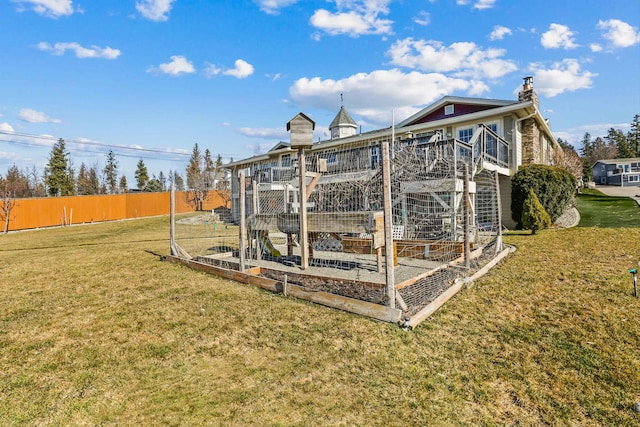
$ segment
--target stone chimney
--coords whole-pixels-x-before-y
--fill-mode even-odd
[[[541,163],[541,157],[540,130],[534,117],[530,117],[521,121],[522,149],[522,164]],[[539,100],[533,88],[533,77],[529,76],[523,79],[523,87],[518,96],[518,101],[521,102],[533,101],[536,109],[539,109]]]
[[[533,76],[528,76],[523,78],[523,85],[522,90],[518,93],[518,101],[521,102],[532,101],[537,109],[539,109],[539,101],[538,97],[533,88]]]

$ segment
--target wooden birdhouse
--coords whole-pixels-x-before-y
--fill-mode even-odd
[[[290,141],[292,149],[311,147],[313,144],[313,131],[315,127],[315,122],[308,117],[304,113],[300,112],[287,123],[287,129],[290,133]]]

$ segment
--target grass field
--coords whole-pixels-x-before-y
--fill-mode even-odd
[[[581,194],[577,197],[576,202],[577,207],[581,215],[581,219],[578,226],[583,227],[640,227],[640,211],[637,203],[629,197],[612,197],[604,194],[598,190],[592,189],[583,189]]]
[[[504,240],[519,250],[473,286],[463,291],[414,331],[269,293],[167,263],[147,252],[168,253],[168,217],[0,235],[0,425],[164,425],[285,426],[334,425],[357,426],[484,425],[542,425],[639,426],[640,416],[632,411],[640,395],[640,300],[633,297],[631,275],[626,271],[640,261],[640,228],[582,228],[507,235]]]

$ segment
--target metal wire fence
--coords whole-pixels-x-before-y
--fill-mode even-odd
[[[293,151],[285,157],[268,159],[252,164],[244,180],[235,183],[237,201],[244,203],[243,210],[246,214],[246,243],[239,242],[237,225],[222,224],[214,219],[185,220],[177,226],[176,235],[181,247],[202,262],[234,270],[243,268],[238,259],[247,260],[244,268],[261,267],[260,274],[271,279],[288,281],[312,290],[318,290],[384,305],[390,304],[388,289],[390,268],[397,299],[404,313],[411,315],[434,299],[457,278],[468,275],[497,253],[500,243],[500,205],[497,173],[485,169],[473,146],[458,140],[441,140],[437,137],[396,140],[389,150],[390,182],[384,183],[382,168],[382,140],[339,145],[317,144],[305,153],[305,168],[308,172],[301,187],[299,158]],[[385,184],[391,191],[391,240],[385,239],[384,192]],[[306,216],[307,236],[300,235],[300,220]],[[393,266],[386,264],[385,259],[393,260]],[[241,255],[239,247],[247,247]]]

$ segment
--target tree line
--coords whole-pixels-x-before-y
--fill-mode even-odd
[[[119,163],[113,150],[107,153],[104,168],[97,164],[87,165],[83,162],[77,170],[74,166],[70,154],[63,139],[59,139],[53,146],[41,176],[35,167],[20,169],[15,165],[8,168],[5,176],[0,175],[0,200],[34,197],[45,197],[116,194],[134,191],[149,192],[167,191],[173,186],[179,191],[187,191],[195,208],[201,208],[210,191],[218,191],[222,193],[229,189],[223,170],[223,161],[219,154],[214,162],[211,153],[208,148],[202,154],[197,142],[185,171],[186,181],[178,171],[170,170],[166,175],[161,170],[158,175],[150,174],[143,158],[138,161],[135,173],[135,190],[131,189],[125,175],[119,175]]]
[[[626,134],[619,129],[610,128],[604,137],[597,136],[594,140],[589,132],[585,133],[582,140],[582,148],[581,153],[583,160],[583,174],[588,177],[592,177],[592,167],[596,161],[600,160],[622,158],[640,158],[640,115],[636,114],[633,118],[631,124],[630,129]]]

